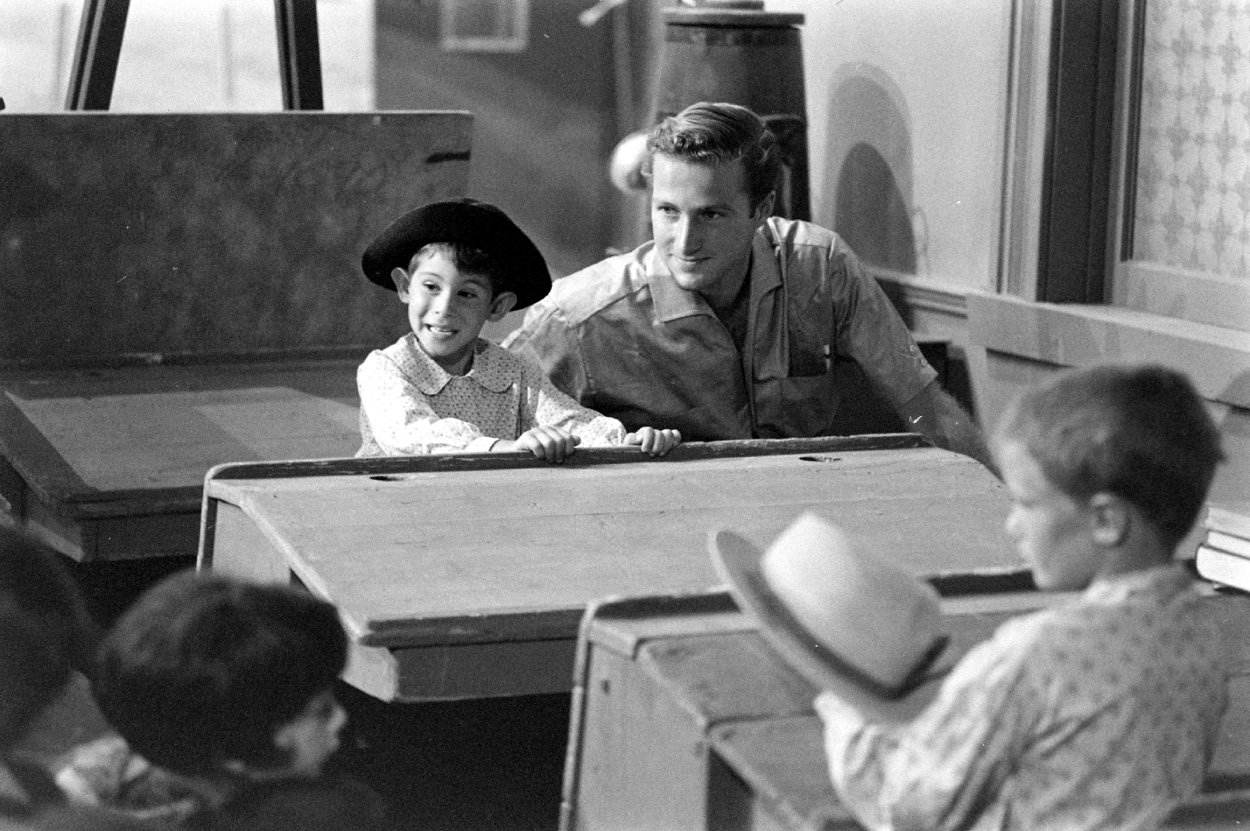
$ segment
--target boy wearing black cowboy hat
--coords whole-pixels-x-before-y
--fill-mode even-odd
[[[620,422],[585,408],[554,387],[539,367],[478,336],[484,324],[544,298],[552,285],[545,261],[530,239],[498,207],[469,198],[430,203],[398,217],[364,252],[361,266],[369,280],[396,293],[407,306],[412,331],[390,347],[372,352],[358,370],[362,443],[358,456],[405,455],[444,452],[526,451],[552,462],[560,462],[579,445],[635,445],[654,456],[664,455],[681,440],[677,430],[644,427],[630,434]]]

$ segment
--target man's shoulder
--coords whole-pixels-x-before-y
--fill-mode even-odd
[[[555,280],[550,293],[540,304],[544,307],[558,313],[569,327],[577,327],[617,305],[639,299],[648,287],[647,260],[652,245],[648,243],[630,252],[609,257],[579,271]]]
[[[808,221],[788,219],[774,216],[767,219],[762,231],[774,247],[783,247],[797,250],[802,249],[818,248],[828,252],[834,250],[842,250],[847,248],[846,244],[838,234],[831,230],[822,226]]]

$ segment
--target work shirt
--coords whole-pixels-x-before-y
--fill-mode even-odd
[[[563,427],[582,439],[580,447],[622,444],[626,433],[620,422],[586,409],[555,388],[536,365],[480,338],[475,342],[471,369],[463,376],[450,375],[422,350],[415,335],[410,332],[388,348],[371,352],[358,369],[357,380],[361,402],[360,421],[362,444],[356,456],[406,455],[445,452],[487,452],[498,439],[513,440],[535,426]]]
[[[1231,646],[1180,564],[1098,580],[1071,604],[1011,620],[957,664],[932,703],[915,721],[898,727],[868,724],[857,710],[827,692],[816,700],[824,725],[831,782],[844,803],[867,829],[1146,829],[1158,827],[1176,804],[1199,790],[1226,703],[1226,675]]]
[[[829,434],[841,394],[837,362],[853,359],[885,400],[897,409],[937,377],[877,283],[866,275],[857,257],[835,233],[808,223],[771,217],[755,235],[751,254],[746,338],[741,352],[727,329],[700,295],[680,288],[650,243],[556,281],[549,296],[530,309],[521,328],[504,340],[505,347],[538,361],[555,385],[586,406],[621,420],[629,430],[648,425],[678,428],[686,440],[799,437]]]

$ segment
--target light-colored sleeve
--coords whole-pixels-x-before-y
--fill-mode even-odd
[[[938,376],[924,357],[906,325],[876,280],[868,275],[856,253],[838,237],[828,255],[834,311],[834,343],[838,354],[852,356],[874,388],[896,409],[911,399]]]
[[[562,310],[554,304],[545,301],[534,305],[526,312],[522,326],[510,333],[502,342],[502,346],[527,363],[537,364],[555,387],[574,400],[584,405],[590,394],[588,375],[576,334],[568,324]]]
[[[615,446],[623,443],[627,432],[623,424],[619,421],[582,406],[555,386],[539,365],[525,355],[515,355],[524,364],[524,381],[525,385],[520,434],[535,426],[551,426],[560,427],[581,438],[580,447]]]
[[[912,721],[899,726],[869,723],[858,710],[831,693],[822,693],[814,705],[824,724],[825,747],[831,781],[841,801],[867,829],[954,829],[968,827],[983,811],[994,810],[995,799],[1027,734],[1030,696],[1024,689],[1023,661],[1014,648],[1006,649],[995,639],[972,649],[951,672],[934,702]]]
[[[376,444],[383,455],[410,455],[453,452],[487,452],[498,438],[484,436],[476,425],[460,419],[439,417],[431,407],[426,397],[405,375],[395,362],[378,350],[368,356],[358,369],[357,380],[361,403],[362,421],[366,422]]]

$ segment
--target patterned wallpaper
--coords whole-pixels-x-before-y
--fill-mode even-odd
[[[1135,226],[1135,259],[1250,280],[1250,0],[1150,0],[1147,5]]]

